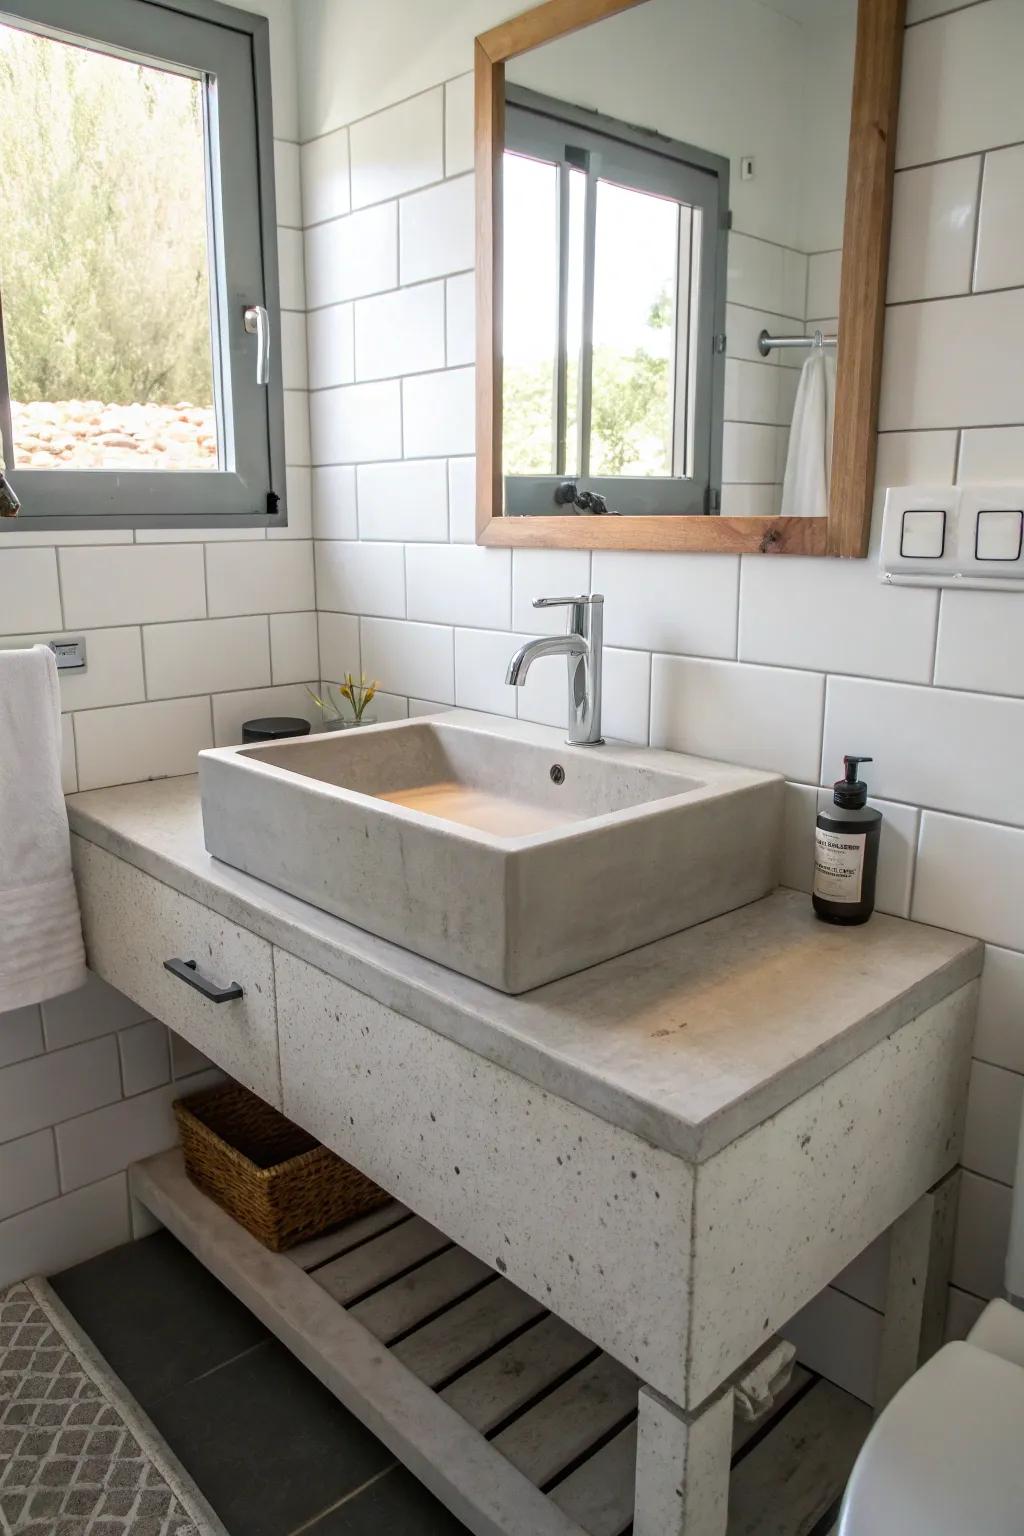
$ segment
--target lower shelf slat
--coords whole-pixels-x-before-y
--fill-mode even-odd
[[[545,1315],[545,1308],[505,1279],[495,1278],[490,1285],[459,1303],[395,1345],[392,1353],[428,1386],[437,1387],[485,1356],[522,1328]]]
[[[132,1192],[477,1536],[622,1536],[631,1526],[635,1478],[637,1381],[629,1371],[469,1253],[396,1203],[282,1256],[270,1253],[188,1182],[180,1153],[171,1151],[130,1169]],[[736,1425],[728,1536],[808,1536],[837,1498],[870,1425],[870,1409],[834,1386],[798,1370],[768,1424]]]
[[[636,1411],[639,1385],[634,1375],[604,1353],[560,1385],[493,1439],[494,1447],[537,1485],[543,1487]]]
[[[485,1264],[457,1246],[446,1250],[351,1308],[351,1314],[384,1343],[388,1343],[447,1308],[487,1281],[494,1272]]]
[[[594,1352],[594,1346],[567,1324],[549,1314],[510,1343],[446,1387],[439,1396],[482,1434],[487,1434],[546,1390],[550,1390]]]
[[[358,1246],[371,1238],[408,1219],[412,1213],[398,1201],[390,1201],[363,1216],[354,1218],[341,1227],[321,1236],[305,1241],[288,1250],[288,1258],[308,1272]]]
[[[316,1269],[311,1276],[336,1302],[346,1306],[397,1277],[405,1271],[451,1246],[450,1241],[433,1226],[414,1216],[375,1238]]]
[[[572,1472],[550,1492],[550,1499],[591,1536],[622,1536],[632,1522],[634,1501],[637,1425],[635,1420],[594,1453],[590,1459]]]

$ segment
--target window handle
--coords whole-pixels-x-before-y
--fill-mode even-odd
[[[270,343],[269,316],[266,308],[259,305],[247,306],[244,312],[244,328],[247,334],[255,334],[257,341],[256,381],[258,385],[268,385],[270,377]]]
[[[554,492],[554,500],[557,506],[573,506],[582,513],[601,515],[620,515],[610,509],[606,499],[602,494],[584,489],[580,490],[574,481],[567,481],[558,485]]]

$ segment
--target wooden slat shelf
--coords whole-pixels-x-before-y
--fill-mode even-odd
[[[623,1536],[632,1527],[638,1381],[630,1372],[479,1260],[395,1202],[284,1255],[272,1255],[190,1184],[177,1150],[136,1165],[131,1171],[132,1192],[330,1388],[478,1536]],[[770,1425],[736,1423],[728,1536],[808,1536],[835,1502],[870,1424],[870,1410],[854,1398],[799,1368]]]

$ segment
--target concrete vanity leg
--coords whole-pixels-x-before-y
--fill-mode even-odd
[[[899,1218],[892,1226],[884,1321],[875,1390],[876,1417],[908,1378],[942,1344],[960,1172],[955,1169]]]
[[[725,1536],[728,1520],[728,1497],[733,1420],[733,1394],[731,1386],[695,1414],[687,1414],[646,1385],[640,1389],[634,1525],[634,1536]]]

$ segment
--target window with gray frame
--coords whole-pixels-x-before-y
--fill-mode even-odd
[[[285,523],[284,446],[268,21],[214,0],[0,0],[0,446],[5,473],[21,502],[21,516],[5,528],[268,526]]]
[[[633,514],[701,514],[718,510],[724,401],[724,323],[728,161],[715,155],[509,85],[503,165],[503,465],[506,515],[563,515],[574,510],[573,491],[604,499],[574,508]]]

